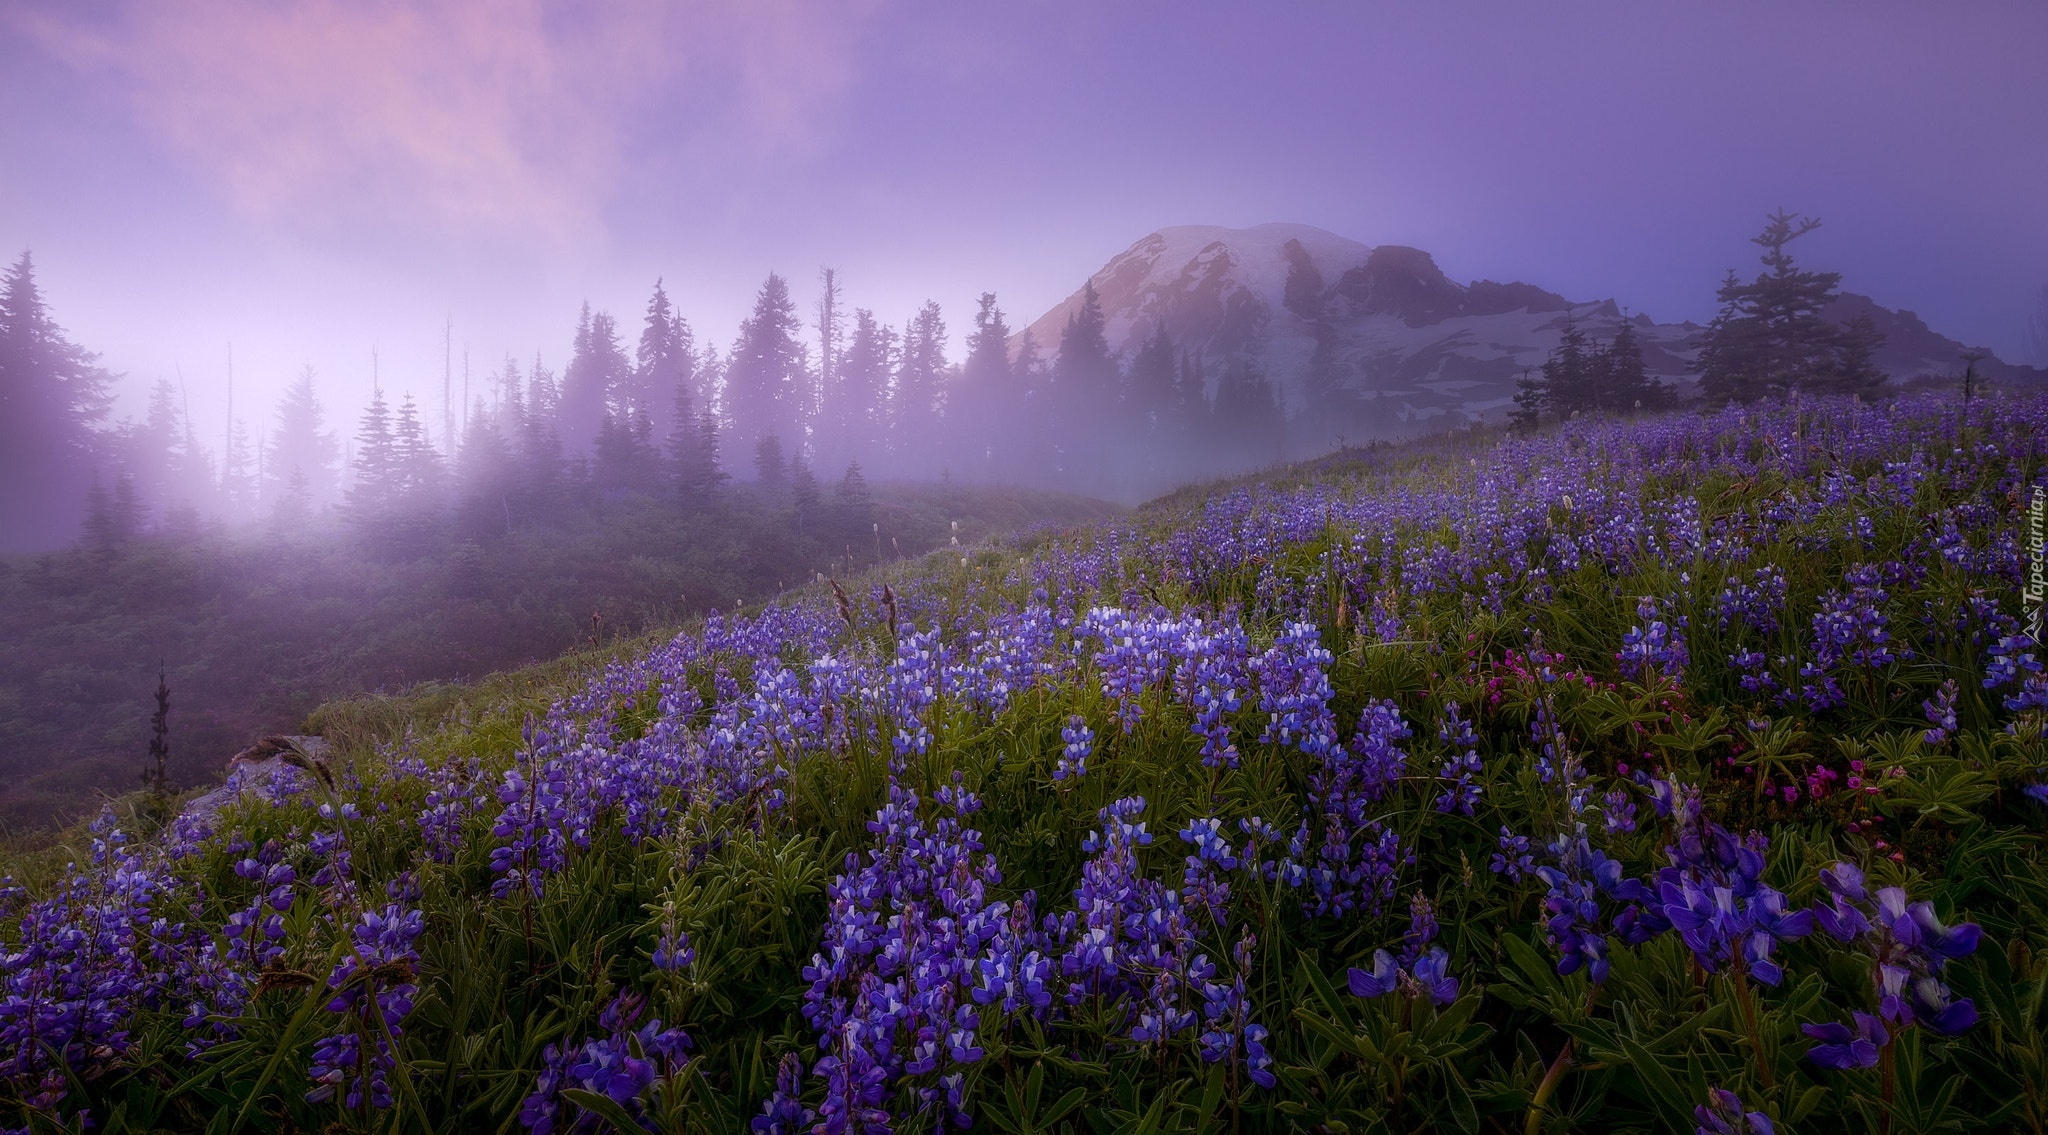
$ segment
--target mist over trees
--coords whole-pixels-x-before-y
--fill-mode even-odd
[[[97,429],[110,408],[113,376],[97,365],[97,356],[69,340],[53,318],[37,284],[31,255],[25,252],[0,278],[0,550],[19,550],[63,543],[76,536],[80,506],[110,440]]]
[[[1192,479],[1283,461],[1324,421],[1356,419],[1362,404],[1339,371],[1330,287],[1299,240],[1289,242],[1282,303],[1316,335],[1303,374],[1273,375],[1247,350],[1212,358],[1142,316],[1123,355],[1112,350],[1102,301],[1091,280],[1054,343],[1015,331],[995,292],[983,292],[965,319],[928,301],[895,324],[860,303],[837,271],[825,269],[802,299],[785,276],[770,272],[722,354],[655,282],[635,327],[586,303],[575,315],[562,363],[506,357],[466,407],[450,397],[446,373],[437,431],[413,392],[373,375],[374,396],[353,423],[333,419],[310,367],[293,376],[277,404],[197,435],[180,385],[158,378],[139,420],[107,425],[112,377],[53,320],[25,253],[5,275],[0,310],[0,551],[121,542],[150,534],[195,534],[211,523],[346,524],[379,556],[419,555],[452,541],[486,541],[602,502],[640,496],[698,513],[723,507],[737,485],[760,490],[750,507],[794,508],[794,522],[816,528],[850,484],[926,480],[1057,489],[1132,500]],[[1756,237],[1764,271],[1745,282],[1731,272],[1716,294],[1722,307],[1698,344],[1698,395],[1712,403],[1816,392],[1874,391],[1886,381],[1872,360],[1883,339],[1867,317],[1832,324],[1821,311],[1839,295],[1840,274],[1799,267],[1788,247],[1819,223],[1779,211]],[[1510,420],[1525,425],[1590,413],[1650,412],[1676,405],[1680,391],[1649,376],[1635,326],[1625,319],[1604,343],[1567,318],[1557,350],[1519,381]],[[1304,395],[1292,419],[1279,389],[1283,380]],[[2048,314],[2035,314],[2032,342],[2048,342]]]

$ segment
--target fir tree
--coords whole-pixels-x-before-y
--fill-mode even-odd
[[[1106,320],[1097,291],[1091,279],[1084,287],[1082,306],[1072,314],[1063,330],[1054,375],[1054,385],[1063,405],[1069,408],[1093,408],[1107,401],[1116,389],[1117,368],[1106,339]]]
[[[1832,393],[1864,394],[1874,392],[1885,384],[1886,376],[1876,365],[1875,354],[1885,340],[1869,313],[1859,313],[1838,330],[1835,357],[1832,368],[1814,383],[1816,389]]]
[[[1132,360],[1127,381],[1129,419],[1149,433],[1158,433],[1170,419],[1177,401],[1178,383],[1173,345],[1162,322],[1140,347]]]
[[[1008,353],[1009,329],[993,292],[983,292],[979,298],[974,330],[968,340],[966,357],[962,365],[958,403],[960,410],[949,424],[956,443],[968,459],[968,467],[988,474],[1002,459],[998,451],[1015,446],[1014,431],[1024,409],[1016,385]]]
[[[754,448],[753,461],[758,483],[771,490],[779,490],[786,481],[788,473],[788,463],[780,437],[772,432],[758,439]]]
[[[673,309],[659,278],[649,301],[629,385],[612,399],[612,411],[647,414],[656,436],[667,436],[674,426],[670,418],[675,390],[695,383],[694,337],[686,321]]]
[[[911,467],[920,457],[928,462],[940,440],[938,426],[942,408],[946,329],[938,303],[927,301],[907,326],[891,404],[892,449],[898,456],[899,469]]]
[[[851,461],[834,489],[833,509],[836,529],[850,538],[857,538],[869,532],[874,520],[874,501],[859,462]]]
[[[339,447],[333,435],[325,430],[324,413],[317,396],[314,370],[309,366],[302,369],[288,385],[278,407],[275,428],[267,442],[264,466],[264,497],[274,505],[288,493],[296,480],[304,498],[301,515],[330,496]]]
[[[719,488],[727,481],[727,474],[720,468],[718,426],[716,417],[708,408],[694,414],[693,427],[687,434],[677,434],[671,442],[672,456],[676,469],[678,498],[686,508],[697,509],[707,508],[716,501]],[[687,409],[679,401],[678,430],[687,417]]]
[[[593,445],[605,411],[614,407],[615,399],[623,393],[627,404],[631,404],[633,370],[619,341],[616,322],[608,312],[592,312],[586,302],[580,316],[572,356],[563,377],[558,416],[560,433],[567,452],[585,452]]]
[[[1706,332],[1696,365],[1703,395],[1709,402],[1749,401],[1804,390],[1825,390],[1841,385],[1840,333],[1819,314],[1836,296],[1841,274],[1799,270],[1785,247],[1821,224],[1816,218],[1797,218],[1782,210],[1769,216],[1763,232],[1750,240],[1765,250],[1761,258],[1766,270],[1749,283],[1740,283],[1731,270],[1716,296],[1722,306]]]
[[[1176,404],[1183,432],[1192,435],[1204,432],[1210,416],[1210,407],[1207,395],[1207,380],[1206,369],[1201,352],[1183,351],[1179,361],[1176,395]]]
[[[479,398],[473,409],[456,458],[457,522],[465,539],[481,540],[508,532],[511,527],[511,502],[518,489],[518,467],[511,442],[501,423],[502,412],[489,411]]]
[[[733,434],[730,441],[747,453],[769,434],[798,440],[803,437],[800,400],[806,378],[802,347],[796,336],[801,327],[785,280],[772,272],[758,291],[752,314],[744,321],[726,366],[726,390]]]
[[[1594,409],[1598,403],[1600,384],[1596,355],[1588,349],[1588,338],[1572,316],[1567,315],[1559,346],[1544,363],[1542,369],[1545,409],[1563,419],[1568,419],[1581,412]]]
[[[60,545],[77,529],[76,494],[85,490],[103,447],[96,428],[110,409],[112,376],[97,364],[97,356],[70,341],[52,317],[36,281],[32,257],[25,251],[0,280],[0,551]]]
[[[1526,367],[1517,381],[1514,401],[1516,408],[1509,416],[1510,424],[1516,428],[1526,430],[1534,428],[1549,409],[1546,383]]]
[[[870,310],[855,309],[853,333],[846,352],[836,365],[837,380],[826,392],[825,426],[837,452],[854,459],[878,455],[885,438],[885,411],[890,375],[895,366],[896,338],[894,330],[878,322]]]
[[[819,514],[822,503],[822,494],[816,478],[807,464],[796,462],[791,478],[791,499],[792,517],[798,532],[804,532]]]

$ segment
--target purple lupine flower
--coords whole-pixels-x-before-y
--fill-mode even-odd
[[[1638,602],[1637,612],[1640,623],[1625,633],[1622,650],[1615,655],[1624,673],[1644,682],[1657,675],[1675,679],[1682,677],[1688,657],[1685,639],[1679,628],[1668,624],[1661,616],[1660,604],[1654,597],[1644,596]]]
[[[1741,1099],[1733,1092],[1719,1088],[1709,1089],[1708,1103],[1694,1107],[1698,1126],[1696,1135],[1774,1135],[1774,1127],[1767,1115],[1761,1111],[1747,1110]]]
[[[1522,878],[1535,874],[1536,866],[1529,837],[1514,834],[1508,827],[1503,826],[1498,837],[1498,849],[1491,859],[1491,870],[1496,874],[1504,876],[1510,883],[1519,882]]]
[[[1956,680],[1951,678],[1944,681],[1934,698],[1923,701],[1923,711],[1930,726],[1923,735],[1928,744],[1942,744],[1957,728],[1956,703],[1959,691]]]
[[[1811,1039],[1820,1042],[1808,1049],[1807,1057],[1822,1067],[1838,1070],[1873,1067],[1878,1063],[1881,1050],[1891,1039],[1882,1021],[1875,1016],[1857,1010],[1853,1014],[1853,1025],[1837,1022],[1802,1024],[1801,1029]]]
[[[1808,910],[1788,910],[1783,894],[1761,881],[1765,838],[1755,832],[1742,841],[1704,815],[1700,793],[1682,786],[1674,788],[1678,842],[1666,851],[1673,864],[1658,871],[1656,890],[1658,912],[1678,931],[1700,965],[1710,973],[1735,963],[1764,984],[1775,986],[1783,980],[1783,970],[1772,957],[1775,944],[1810,934],[1815,918]]]
[[[1457,703],[1453,702],[1447,705],[1443,722],[1438,731],[1439,740],[1452,751],[1440,769],[1438,776],[1451,782],[1436,798],[1434,806],[1438,813],[1458,812],[1471,817],[1482,790],[1474,778],[1483,772],[1483,765],[1477,752],[1477,734]]]
[[[1860,943],[1869,952],[1873,984],[1879,1000],[1879,1019],[1896,1029],[1920,1024],[1941,1035],[1954,1035],[1972,1027],[1978,1018],[1974,1004],[1968,999],[1953,999],[1940,977],[1949,961],[1972,954],[1981,941],[1981,929],[1976,923],[1943,924],[1928,901],[1911,902],[1902,887],[1887,887],[1867,893],[1862,872],[1854,865],[1842,861],[1821,872],[1821,882],[1829,897],[1826,904],[1814,907],[1813,916],[1824,931],[1840,941]]]
[[[1071,715],[1067,725],[1062,728],[1061,735],[1064,746],[1060,757],[1052,775],[1055,781],[1062,781],[1071,777],[1077,779],[1085,775],[1088,757],[1092,749],[1094,734],[1080,714]]]

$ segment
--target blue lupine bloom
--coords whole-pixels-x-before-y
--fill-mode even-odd
[[[1760,1111],[1748,1110],[1736,1093],[1714,1087],[1708,1091],[1708,1103],[1694,1107],[1698,1125],[1696,1135],[1774,1135],[1774,1127],[1767,1115]]]
[[[1870,1014],[1856,1010],[1853,1014],[1853,1025],[1837,1022],[1802,1024],[1801,1029],[1809,1038],[1821,1042],[1808,1049],[1807,1057],[1822,1067],[1839,1070],[1874,1067],[1878,1062],[1881,1050],[1891,1039],[1882,1021]]]

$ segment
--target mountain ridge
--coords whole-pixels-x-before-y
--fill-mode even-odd
[[[1244,228],[1183,224],[1154,231],[1115,255],[1087,279],[1098,290],[1110,349],[1126,358],[1162,325],[1177,347],[1202,353],[1212,387],[1222,360],[1248,358],[1272,379],[1289,414],[1300,414],[1316,391],[1334,392],[1366,425],[1392,431],[1434,418],[1497,420],[1510,411],[1517,377],[1539,367],[1556,347],[1569,318],[1597,341],[1610,340],[1625,317],[1635,326],[1650,374],[1687,391],[1703,325],[1692,321],[1659,322],[1642,313],[1628,314],[1614,298],[1579,302],[1530,282],[1450,279],[1426,250],[1395,244],[1371,246],[1311,225],[1275,222]],[[1837,324],[1867,313],[1887,338],[1875,361],[1894,380],[1961,373],[1966,346],[1933,330],[1912,311],[1886,308],[1867,295],[1845,292],[1823,313]],[[1061,332],[1083,303],[1085,284],[1012,337],[1013,353],[1027,332],[1047,360],[1056,355]],[[2048,382],[2048,371],[2007,363],[1983,350],[1977,373],[1993,381]]]

